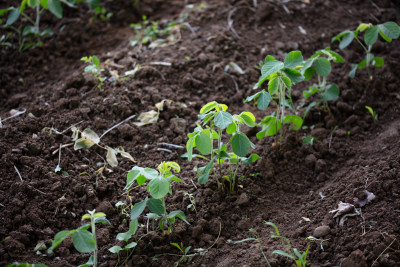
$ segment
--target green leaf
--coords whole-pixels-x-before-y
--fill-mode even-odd
[[[233,119],[231,114],[225,111],[219,111],[215,117],[214,120],[215,126],[219,127],[220,129],[224,129],[226,128],[232,123]]]
[[[381,57],[375,57],[371,60],[371,64],[376,67],[382,67],[384,64],[384,59]]]
[[[355,36],[354,33],[355,32],[349,31],[342,37],[344,38],[340,41],[339,48],[342,49],[346,48],[353,40]]]
[[[184,212],[179,210],[174,211],[170,212],[167,216],[168,219],[177,218],[175,217],[179,218],[185,222],[185,223],[189,224],[189,223],[186,218]]]
[[[250,148],[250,141],[246,135],[242,133],[240,133],[235,135],[234,135],[231,140],[232,148],[233,152],[238,156],[241,157],[245,157],[248,152]]]
[[[280,130],[281,126],[281,122],[274,116],[266,116],[260,123],[261,127],[262,125],[262,130],[256,134],[257,138],[260,139],[264,138],[267,134],[267,136],[272,136],[274,135]]]
[[[257,99],[260,93],[260,92],[257,93],[253,95],[249,96],[248,96],[244,102],[245,103],[252,101],[253,99]]]
[[[128,242],[127,241],[134,235],[129,231],[126,232],[118,233],[116,237],[117,240]]]
[[[255,125],[255,116],[250,112],[243,112],[239,115],[246,125],[250,127],[254,127]]]
[[[13,9],[10,13],[6,22],[5,26],[9,26],[11,25],[19,18],[20,14],[20,10],[18,9]]]
[[[321,94],[320,93],[320,98],[324,101],[333,101],[337,99],[338,99],[340,91],[337,85],[335,84],[331,84],[327,87],[326,91]]]
[[[352,68],[348,75],[350,78],[354,78],[358,67],[358,64],[354,64],[353,63]]]
[[[377,26],[373,26],[366,30],[364,38],[365,43],[369,46],[372,46],[377,40],[379,31],[379,27]]]
[[[191,136],[186,144],[187,153],[188,161],[191,161],[193,157],[193,148],[195,145],[195,137],[197,136],[193,136],[192,138]]]
[[[290,78],[285,75],[283,75],[282,74],[281,79],[287,89],[290,89],[292,85],[292,80],[291,82]]]
[[[334,57],[334,60],[332,60],[336,63],[341,63],[345,62],[344,58],[337,53],[329,49],[329,53]]]
[[[299,130],[301,127],[303,123],[303,119],[300,117],[296,115],[288,115],[283,119],[283,123],[290,123],[292,127],[293,130]]]
[[[57,0],[48,0],[48,8],[57,18],[61,19],[62,17],[62,8],[60,2]]]
[[[253,163],[259,159],[261,158],[263,157],[261,157],[256,154],[251,154],[248,158],[243,161],[244,165],[251,165],[249,164]]]
[[[136,219],[132,220],[131,220],[129,224],[129,232],[133,234],[133,236],[136,232],[138,228],[138,220]]]
[[[381,30],[382,29],[379,29],[379,33],[380,35],[385,41],[390,43],[392,40],[392,39],[386,36]]]
[[[274,76],[276,77],[271,78],[268,83],[268,91],[270,95],[273,95],[277,93],[279,88],[279,80],[278,76]]]
[[[303,96],[307,99],[312,95],[313,95],[319,91],[320,89],[321,88],[316,86],[313,86],[309,87],[308,91],[303,91]]]
[[[36,0],[28,0],[27,2],[28,6],[33,8],[34,6],[35,8],[38,3],[38,1]]]
[[[159,215],[163,215],[165,213],[165,209],[163,203],[160,199],[150,198],[148,201],[148,206],[150,211],[154,213]]]
[[[171,161],[169,161],[165,163],[166,165],[167,166],[168,166],[174,169],[175,171],[179,173],[181,169],[180,168],[179,164],[175,162]]]
[[[71,230],[73,231],[61,231],[56,234],[52,243],[52,246],[47,250],[48,254],[51,254],[55,248],[59,245],[68,237],[72,235],[75,231],[76,230]]]
[[[314,73],[314,68],[312,67],[310,67],[305,70],[303,76],[304,74],[304,81],[311,80],[309,79],[313,78],[315,71]]]
[[[205,114],[214,109],[215,109],[216,106],[218,106],[218,103],[214,101],[210,102],[203,106],[200,111],[200,114]]]
[[[304,80],[304,78],[302,74],[298,71],[294,69],[286,69],[283,71],[291,81],[294,85],[295,84]]]
[[[280,61],[273,60],[269,60],[271,61],[268,61],[263,65],[261,69],[262,77],[267,77],[272,74],[275,73],[284,68],[284,63]]]
[[[100,3],[99,0],[86,0],[87,4],[89,5],[90,9],[94,10],[95,9],[98,7],[99,7]]]
[[[237,131],[237,128],[235,123],[233,122],[227,127],[226,132],[229,134],[231,134]]]
[[[200,153],[204,155],[208,155],[211,153],[212,149],[212,140],[209,135],[203,132],[198,135],[197,135],[195,140],[196,146]]]
[[[169,191],[170,186],[168,181],[164,178],[160,176],[159,177],[152,180],[150,182],[148,186],[149,186],[149,190],[150,194],[153,198],[160,199],[164,197]]]
[[[326,58],[320,57],[314,61],[314,66],[316,71],[320,76],[327,77],[331,71],[331,65],[329,61]]]
[[[294,68],[300,65],[302,65],[303,59],[303,57],[300,51],[293,51],[289,53],[288,53],[286,57],[285,58],[284,63],[284,67],[287,68]]]
[[[148,200],[148,198],[146,198],[146,199],[140,202],[135,204],[132,208],[131,210],[131,214],[130,219],[132,220],[136,219],[141,215],[145,208]]]
[[[119,246],[114,246],[108,249],[110,252],[116,254],[118,253],[123,249]]]
[[[384,23],[379,25],[379,28],[382,33],[387,37],[391,39],[397,39],[400,35],[400,27],[394,22],[386,22]]]
[[[84,253],[89,253],[94,251],[95,249],[95,241],[93,237],[92,233],[86,230],[80,230],[75,232],[72,236],[72,238],[74,246],[79,252]]]
[[[210,171],[213,166],[213,162],[215,158],[212,158],[206,166],[199,168],[198,167],[198,171],[197,176],[199,176],[198,182],[201,184],[205,184],[208,180],[209,179],[209,175]]]
[[[261,110],[266,110],[268,107],[272,99],[271,95],[263,90],[260,93],[260,94],[257,101],[257,107]]]
[[[276,254],[292,259],[292,260],[296,260],[296,258],[292,255],[280,250],[275,250],[270,254]]]

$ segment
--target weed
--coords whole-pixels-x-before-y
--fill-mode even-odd
[[[253,95],[246,98],[245,102],[256,101],[255,103],[260,110],[266,110],[272,101],[276,104],[276,114],[275,112],[270,115],[265,117],[260,123],[262,130],[257,134],[257,138],[261,139],[267,136],[274,136],[279,130],[281,142],[283,139],[283,133],[282,124],[290,124],[292,129],[296,130],[300,129],[303,123],[303,119],[296,115],[285,115],[285,109],[286,107],[293,110],[293,103],[291,95],[292,85],[297,83],[303,81],[304,77],[299,70],[302,68],[303,61],[303,57],[300,51],[293,51],[288,53],[283,63],[277,60],[272,56],[269,55],[265,58],[264,63],[261,68],[261,76],[253,88],[254,89],[258,89],[268,79],[268,92],[264,89]]]
[[[365,107],[370,113],[374,120],[375,121],[379,120],[378,119],[378,114],[369,106],[365,106]]]
[[[193,255],[189,255],[188,252],[190,251],[191,247],[191,246],[184,248],[182,241],[180,244],[176,243],[169,243],[173,246],[179,249],[182,254],[181,258],[176,262],[175,262],[173,266],[177,266],[181,263],[184,263],[189,261],[194,257]]]
[[[74,230],[65,230],[60,232],[55,235],[52,245],[48,250],[48,253],[51,254],[55,248],[63,242],[67,237],[72,236],[73,246],[81,253],[93,253],[86,264],[80,266],[92,266],[96,267],[98,262],[98,256],[97,258],[98,250],[96,235],[96,230],[95,223],[102,223],[110,225],[110,222],[106,218],[106,214],[99,212],[97,213],[93,210],[82,216],[82,221],[90,220],[90,223],[82,226]],[[91,232],[88,231],[89,228],[91,228]]]
[[[305,112],[303,117],[305,117],[310,107],[317,106],[322,102],[325,110],[329,109],[328,108],[327,102],[336,100],[339,96],[339,87],[335,84],[327,84],[327,77],[331,72],[331,61],[338,63],[343,63],[344,59],[338,54],[328,47],[318,51],[307,60],[306,60],[302,69],[302,73],[304,76],[304,80],[309,80],[314,77],[314,74],[316,74],[318,79],[318,84],[313,86],[309,87],[308,91],[303,91],[303,94],[306,99],[315,94],[319,95],[320,99],[319,101],[313,102],[308,106]]]
[[[201,107],[199,118],[201,119],[202,125],[198,124],[192,133],[188,134],[189,139],[186,145],[188,153],[184,155],[190,162],[194,156],[209,161],[206,166],[198,168],[197,173],[199,183],[204,184],[208,181],[210,173],[213,173],[218,185],[218,188],[224,191],[231,192],[237,190],[238,178],[237,174],[240,164],[248,165],[260,158],[257,154],[252,154],[247,158],[245,157],[249,151],[251,147],[255,147],[244,133],[242,133],[240,128],[244,124],[250,127],[255,127],[255,118],[253,114],[249,112],[243,112],[238,115],[232,115],[226,111],[229,108],[224,104],[220,104],[213,101]],[[225,145],[222,140],[223,136],[223,129],[228,134],[233,135]],[[222,164],[226,161],[228,162],[229,170],[229,174],[223,175]],[[203,155],[192,154],[195,147]],[[229,144],[233,152],[227,152]],[[217,162],[218,170],[214,167],[214,162]],[[214,149],[214,140],[217,140],[217,145]],[[222,179],[227,182],[227,186],[220,180]],[[201,127],[206,125],[206,128]]]
[[[21,263],[16,262],[15,262],[11,264],[6,266],[7,267],[48,267],[47,265],[38,263],[38,264]]]
[[[82,61],[89,64],[89,65],[85,67],[84,72],[87,73],[92,73],[93,76],[98,83],[97,87],[101,90],[101,85],[106,79],[105,77],[101,77],[100,74],[105,70],[100,68],[100,62],[97,56],[91,56],[89,57],[82,57],[81,60]]]
[[[165,201],[165,197],[168,193],[172,195],[172,189],[171,184],[173,181],[182,182],[181,179],[172,174],[171,169],[175,170],[176,172],[180,172],[180,166],[175,162],[162,162],[158,167],[158,171],[154,169],[134,166],[127,176],[127,184],[124,189],[127,194],[130,191],[135,181],[140,186],[145,184],[147,180],[151,181],[146,185],[146,189],[150,194],[152,198],[148,198],[134,205],[131,210],[131,220],[137,219],[142,213],[147,205],[151,212],[148,217],[159,221],[159,227],[166,235],[172,232],[172,227],[175,222],[176,218],[178,218],[189,224],[183,211],[177,210],[167,213],[167,210]]]
[[[352,31],[348,30],[342,32],[332,38],[332,42],[339,41],[339,48],[343,49],[350,45],[354,39],[360,44],[366,54],[364,59],[360,63],[352,65],[352,69],[349,74],[350,78],[355,78],[356,70],[359,69],[363,69],[365,66],[367,69],[368,75],[371,80],[373,77],[370,71],[370,66],[378,67],[382,67],[384,65],[384,61],[382,57],[376,57],[371,53],[372,47],[378,39],[378,35],[387,42],[391,42],[393,39],[397,39],[400,35],[400,27],[394,22],[384,22],[386,23],[375,25],[368,23],[362,23],[358,26],[356,30]],[[359,35],[365,31],[363,40],[359,39]]]

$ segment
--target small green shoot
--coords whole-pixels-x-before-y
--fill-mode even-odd
[[[352,31],[348,30],[342,32],[332,38],[332,42],[339,41],[339,48],[343,49],[350,45],[354,39],[359,43],[365,52],[365,57],[362,61],[357,64],[353,64],[352,69],[349,74],[349,77],[354,78],[356,73],[356,70],[359,69],[367,68],[368,75],[371,81],[373,77],[370,71],[370,66],[378,67],[382,67],[384,64],[384,59],[381,57],[376,57],[371,53],[372,47],[378,39],[379,34],[384,41],[389,42],[400,37],[400,27],[394,22],[389,21],[382,24],[374,25],[370,23],[362,23],[356,28],[358,29]],[[359,38],[362,32],[365,32],[363,40]]]
[[[317,140],[316,138],[310,135],[309,136],[305,136],[304,135],[302,144],[303,146],[310,145],[312,146]]]
[[[365,106],[365,107],[369,112],[373,118],[375,122],[376,121],[378,120],[378,114],[372,109],[373,108],[369,106]]]
[[[137,245],[137,241],[138,241],[135,236],[137,230],[139,225],[137,219],[132,219],[129,225],[129,230],[126,232],[119,233],[116,238],[116,239],[120,241],[123,241],[127,244],[123,247],[122,247],[118,245],[112,247],[108,249],[110,252],[118,255],[118,263],[119,261],[119,256],[120,258],[119,252],[123,250],[124,250],[128,253],[127,260],[133,252],[133,250]],[[130,242],[129,240],[133,237],[134,237],[135,241]]]
[[[81,60],[82,61],[89,64],[89,65],[85,67],[84,72],[87,73],[92,73],[93,76],[98,83],[97,87],[101,90],[101,85],[106,79],[105,77],[101,77],[100,74],[105,70],[100,68],[100,61],[97,56],[91,56],[89,57],[82,57]]]
[[[250,149],[255,147],[247,136],[240,130],[243,125],[250,127],[255,127],[255,116],[249,112],[243,112],[238,115],[233,115],[227,112],[228,106],[224,104],[220,104],[214,101],[208,103],[201,108],[199,118],[202,124],[198,124],[192,133],[188,134],[189,138],[186,145],[187,153],[182,157],[187,157],[190,162],[195,157],[208,161],[208,165],[197,168],[198,183],[205,184],[208,180],[211,173],[213,174],[221,191],[231,193],[237,190],[238,182],[238,172],[240,164],[249,165],[262,157],[252,153],[247,159],[246,156]],[[228,135],[233,135],[229,139],[228,143],[224,144],[222,140],[224,129]],[[228,162],[229,172],[225,175],[223,167],[223,162]],[[202,155],[192,153],[195,147]],[[228,145],[233,151],[228,153]],[[213,165],[217,162],[217,168]],[[216,146],[214,140],[216,140]]]
[[[182,255],[180,259],[176,262],[175,262],[173,266],[177,266],[182,263],[189,262],[190,262],[193,257],[193,255],[189,255],[188,252],[190,251],[191,247],[191,246],[184,248],[182,241],[180,244],[176,243],[169,243],[173,246],[177,248],[181,251]]]
[[[131,210],[131,220],[137,219],[143,212],[147,205],[151,213],[147,215],[154,219],[159,221],[159,228],[167,235],[172,232],[172,227],[175,222],[176,218],[178,218],[189,224],[183,211],[177,210],[167,213],[167,210],[165,201],[165,197],[168,193],[172,196],[172,189],[171,184],[173,181],[182,182],[181,179],[172,174],[172,169],[180,173],[180,166],[175,162],[167,162],[163,161],[158,167],[158,171],[150,168],[144,168],[137,166],[133,167],[131,171],[128,172],[127,179],[127,184],[124,189],[125,192],[129,192],[132,188],[135,182],[140,186],[145,184],[147,180],[151,180],[146,186],[146,190],[150,193],[151,197],[135,204]]]
[[[70,236],[72,236],[73,246],[81,253],[94,253],[90,257],[88,262],[80,267],[85,267],[92,266],[96,267],[98,263],[98,249],[96,235],[96,230],[95,223],[101,223],[110,225],[110,222],[106,219],[106,215],[101,212],[96,213],[95,210],[93,210],[82,216],[82,221],[90,220],[90,223],[82,226],[74,230],[65,230],[60,232],[55,235],[52,245],[48,250],[48,253],[51,254],[57,246],[59,246],[64,240]],[[91,227],[91,232],[87,231]]]
[[[323,242],[330,240],[328,239],[319,239],[312,236],[310,236],[305,239],[312,242],[318,242],[320,243],[320,247],[321,251],[324,251]]]
[[[283,133],[282,124],[290,124],[293,130],[299,130],[303,123],[303,119],[297,115],[293,114],[286,115],[286,107],[293,111],[293,103],[291,93],[293,85],[304,80],[304,75],[299,71],[302,67],[303,61],[303,57],[300,51],[293,51],[288,53],[283,63],[277,60],[272,56],[269,55],[265,58],[264,63],[261,68],[261,75],[258,81],[252,89],[259,89],[268,79],[268,92],[264,89],[253,95],[246,98],[245,102],[256,101],[255,103],[260,110],[266,110],[272,101],[276,106],[276,114],[275,112],[270,115],[265,117],[260,123],[262,130],[257,133],[257,138],[261,139],[267,136],[273,136],[279,132],[280,137],[279,141],[283,141]]]

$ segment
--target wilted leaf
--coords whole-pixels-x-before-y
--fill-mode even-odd
[[[139,127],[144,126],[149,124],[153,124],[157,122],[159,117],[159,113],[157,111],[153,110],[146,112],[140,114],[138,118],[141,121],[139,122],[134,122],[132,123]]]
[[[162,111],[164,106],[164,103],[167,103],[169,106],[172,102],[172,100],[166,99],[165,99],[160,102],[156,104],[155,105],[156,108],[160,111]]]
[[[110,166],[114,167],[118,166],[118,161],[116,156],[117,152],[113,149],[109,147],[107,147],[107,154],[106,158],[107,162],[111,165]]]
[[[82,137],[86,137],[86,138],[91,140],[95,143],[98,144],[100,142],[100,138],[99,137],[94,131],[89,128],[86,128],[81,134]]]
[[[127,152],[125,152],[122,146],[121,146],[117,148],[117,154],[118,152],[121,156],[130,160],[133,162],[136,162],[132,156]]]

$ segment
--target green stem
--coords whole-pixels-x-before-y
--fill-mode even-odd
[[[280,103],[281,112],[280,116],[280,120],[281,124],[283,124],[285,109],[285,94],[284,85],[283,81],[281,81],[279,89],[280,93],[279,97]],[[284,140],[283,139],[283,125],[281,125],[280,134],[280,141]]]
[[[218,159],[219,173],[219,177],[222,177],[222,165],[220,159],[221,149],[222,149],[221,145],[222,141],[221,137],[222,133],[222,129],[218,128],[218,147],[217,149],[218,153],[217,157]],[[217,181],[219,185],[219,180],[217,176]],[[212,135],[212,130],[211,133]]]
[[[368,52],[368,50],[357,37],[356,35],[355,38],[357,41],[362,47],[367,54]]]
[[[97,267],[97,257],[98,249],[96,235],[95,223],[95,219],[92,213],[91,216],[91,226],[92,234],[94,242],[95,250],[94,248],[93,259],[93,266],[96,267]]]
[[[166,199],[162,198],[162,202],[164,210],[164,214],[162,220],[163,227],[166,225],[167,221],[167,213],[166,209],[165,200]],[[163,228],[162,230],[164,230]]]
[[[40,1],[38,1],[36,7],[36,21],[35,25],[38,36],[38,41],[40,41],[40,34],[39,27],[40,23],[39,25],[40,21]]]

